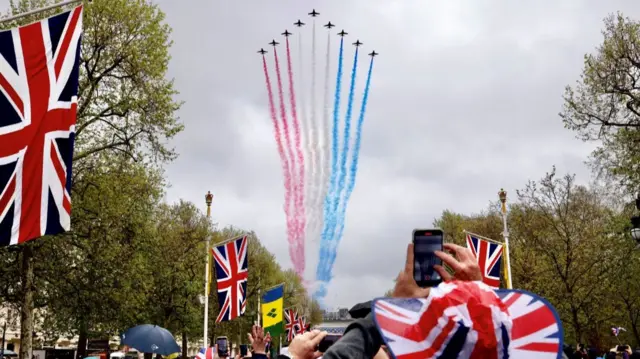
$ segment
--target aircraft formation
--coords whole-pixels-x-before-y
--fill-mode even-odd
[[[299,19],[293,23],[293,25],[300,28],[306,24]],[[314,9],[307,14],[312,17],[316,17],[321,14]],[[337,26],[330,21],[326,24],[322,26],[330,30],[330,29]],[[282,34],[285,38],[294,35],[286,29]],[[337,33],[338,36],[343,37],[349,34],[343,30]],[[280,44],[274,39],[268,44],[274,47]],[[261,54],[263,57],[268,51],[261,48],[257,53]],[[374,57],[380,54],[374,50],[367,55]],[[358,40],[352,44],[357,47],[358,47],[364,44]]]

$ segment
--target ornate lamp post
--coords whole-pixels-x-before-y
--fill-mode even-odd
[[[506,283],[507,289],[512,289],[512,281],[510,264],[509,243],[509,233],[507,223],[507,206],[506,208],[507,192],[503,189],[501,189],[498,194],[501,205],[501,211],[503,219],[503,228],[504,246],[505,262],[504,260],[505,267],[505,271]]]
[[[210,242],[211,238],[207,235],[206,242],[206,255],[205,278],[205,292],[203,297],[204,305],[204,321],[203,325],[204,331],[203,340],[205,351],[208,347],[208,315],[209,293],[210,260],[209,249],[210,251]],[[207,217],[210,218],[211,214],[211,207],[214,195],[209,191],[205,196],[205,200],[207,207]]]
[[[631,233],[632,238],[638,243],[638,247],[636,248],[640,249],[640,216],[636,215],[631,218],[631,222],[632,226]],[[636,208],[640,213],[640,193],[639,193],[635,201]]]

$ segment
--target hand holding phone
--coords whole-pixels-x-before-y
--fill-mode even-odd
[[[332,334],[328,334],[323,338],[319,344],[317,349],[320,353],[324,353],[336,342],[340,339],[339,335]]]
[[[248,352],[248,346],[245,344],[241,344],[240,347],[240,354],[243,358],[247,356]]]
[[[413,275],[417,285],[423,288],[436,286],[442,282],[440,274],[434,269],[434,265],[438,265],[442,266],[442,260],[435,255],[435,251],[443,251],[444,232],[439,229],[414,229],[412,239],[413,243],[414,271]]]

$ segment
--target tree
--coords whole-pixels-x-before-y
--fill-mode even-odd
[[[638,191],[640,185],[640,23],[619,13],[608,17],[604,20],[603,42],[594,53],[585,55],[583,72],[580,79],[573,87],[567,86],[564,97],[564,106],[560,114],[566,128],[576,131],[584,141],[602,141],[602,145],[593,153],[593,166],[602,174],[618,183],[625,190],[632,193]]]
[[[514,251],[512,272],[517,271],[518,279],[528,277],[533,279],[524,282],[528,289],[550,300],[555,306],[563,320],[566,338],[580,342],[589,339],[592,343],[598,340],[603,325],[609,321],[612,313],[602,302],[601,298],[607,297],[611,288],[611,277],[614,265],[620,256],[620,244],[625,242],[612,231],[615,217],[613,212],[603,204],[598,192],[575,184],[575,176],[567,175],[558,179],[554,169],[538,182],[531,182],[518,193],[519,204],[512,206],[512,233]],[[528,257],[526,251],[533,252]]]
[[[182,337],[182,354],[186,359],[188,337],[197,336],[202,332],[203,314],[200,298],[204,285],[204,279],[202,273],[202,265],[206,256],[205,245],[206,238],[211,234],[211,225],[208,218],[204,214],[200,213],[195,205],[188,202],[181,201],[173,205],[161,205],[156,216],[156,230],[155,235],[157,239],[147,251],[148,266],[152,268],[153,288],[147,297],[148,307],[152,314],[151,322],[160,324],[174,333],[180,333]]]
[[[175,153],[164,144],[183,128],[174,115],[180,104],[172,100],[175,93],[172,82],[165,78],[169,59],[168,49],[171,44],[169,38],[170,28],[163,23],[164,15],[157,6],[146,0],[114,0],[106,2],[99,1],[85,6],[84,31],[80,69],[78,119],[76,129],[76,153],[74,157],[74,180],[101,164],[96,157],[103,153],[120,153],[128,158],[152,166],[173,158]],[[21,341],[20,358],[31,358],[35,283],[33,259],[40,243],[29,243],[20,247],[14,257],[19,257],[20,263],[21,303]],[[11,14],[22,13],[54,2],[41,0],[11,0]],[[3,25],[11,27],[37,20],[32,15]],[[49,16],[58,9],[37,16]]]

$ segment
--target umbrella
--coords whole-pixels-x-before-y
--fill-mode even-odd
[[[121,344],[134,348],[141,352],[159,354],[165,356],[178,352],[180,352],[180,348],[176,342],[174,336],[167,330],[161,327],[155,325],[145,324],[128,329],[122,336]]]
[[[371,311],[372,301],[366,301],[368,302],[359,303],[352,307],[349,311],[350,316],[355,319],[363,318],[367,316]]]

